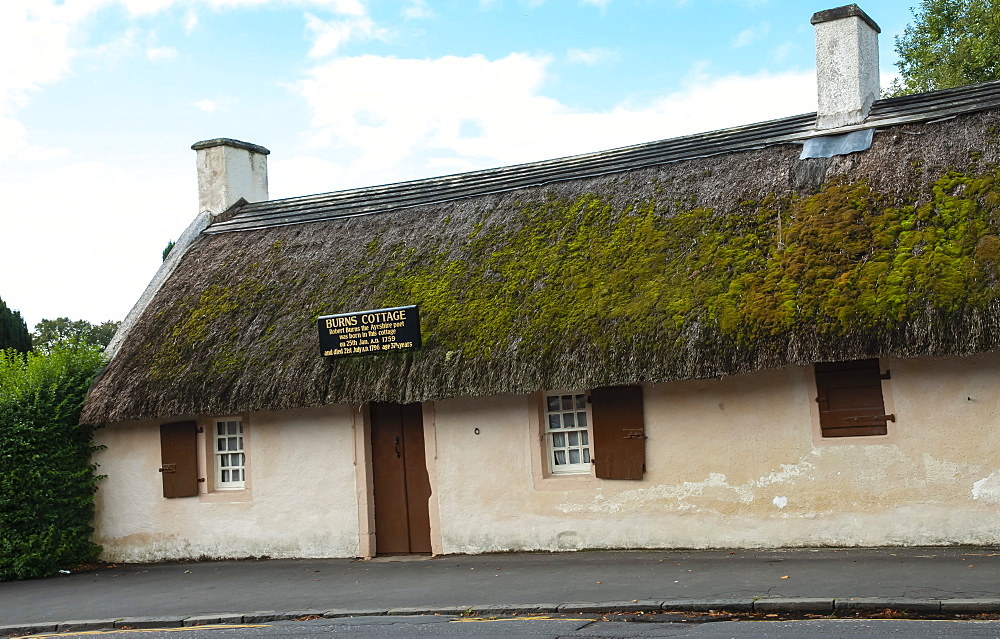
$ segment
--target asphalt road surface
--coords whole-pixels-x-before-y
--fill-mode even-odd
[[[102,639],[275,639],[375,638],[396,639],[465,638],[476,639],[616,639],[621,638],[762,639],[907,638],[927,638],[932,639],[985,638],[1000,639],[1000,621],[879,620],[833,619],[784,621],[721,621],[706,623],[664,623],[605,621],[587,618],[560,619],[554,618],[468,619],[440,616],[416,617],[364,617],[237,626],[210,626],[163,630],[133,630],[84,634],[89,639],[99,634]],[[64,639],[76,639],[83,634],[47,635]]]

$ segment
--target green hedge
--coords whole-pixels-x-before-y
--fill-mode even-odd
[[[0,580],[23,579],[52,575],[60,569],[92,561],[101,550],[92,540],[93,499],[98,478],[90,458],[95,448],[92,442],[94,427],[77,424],[88,386],[104,361],[99,347],[67,343],[55,346],[49,353],[22,353],[9,349],[0,351]]]

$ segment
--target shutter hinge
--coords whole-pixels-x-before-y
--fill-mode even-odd
[[[195,432],[200,434],[205,432],[203,427],[202,426],[198,426]]]
[[[889,421],[896,422],[895,414],[888,414],[886,415],[879,415],[859,416],[843,418],[842,421],[858,422],[859,421]]]
[[[198,478],[197,481],[199,483],[205,483],[206,481],[206,479],[204,478]]]
[[[887,369],[883,374],[882,372],[879,378],[883,380],[887,380],[891,379],[891,371]]]
[[[164,473],[176,473],[176,464],[164,464],[163,467],[159,468],[157,472]]]

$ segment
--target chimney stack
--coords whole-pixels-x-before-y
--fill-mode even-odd
[[[199,213],[208,212],[215,216],[220,215],[242,198],[250,202],[268,201],[267,163],[266,159],[270,151],[264,147],[228,138],[218,138],[195,143],[191,148],[197,152],[197,173],[199,196]]]
[[[856,3],[844,6],[815,13],[811,20],[815,29],[818,94],[817,129],[830,129],[863,122],[880,94],[880,84],[878,60],[878,35],[881,29]]]

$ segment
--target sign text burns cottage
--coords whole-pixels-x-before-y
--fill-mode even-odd
[[[384,353],[396,350],[420,348],[421,344],[418,306],[409,306],[356,312],[345,314],[322,316],[318,318],[318,330],[321,355],[328,357],[335,357]]]

